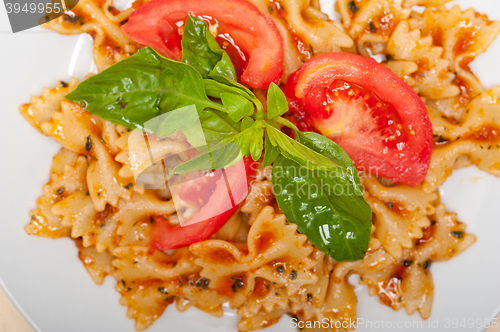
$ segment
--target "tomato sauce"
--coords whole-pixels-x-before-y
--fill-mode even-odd
[[[255,240],[255,245],[256,255],[259,255],[264,253],[276,243],[278,239],[273,231],[265,231],[258,235],[258,236]],[[266,228],[265,226],[264,224],[264,228]]]
[[[489,143],[498,142],[500,139],[500,129],[496,124],[492,123],[488,124],[486,124],[481,127],[477,130],[470,134],[464,137],[464,139],[468,139],[477,142],[481,143],[482,142],[491,142]]]
[[[213,264],[228,265],[232,264],[232,263],[236,262],[235,258],[229,253],[224,250],[217,250],[212,252],[208,255],[204,256],[204,258],[208,261]]]
[[[477,37],[478,30],[473,26],[467,20],[465,24],[468,28],[463,28],[458,31],[456,35],[457,41],[453,48],[453,53],[457,56],[464,53],[471,51],[471,47],[475,44]]]
[[[435,230],[435,226],[433,225],[432,225],[422,229],[423,234],[422,238],[421,238],[416,241],[416,245],[418,245],[423,244],[430,241],[431,240]]]
[[[287,29],[290,36],[291,36],[295,46],[298,51],[302,56],[302,61],[305,61],[309,59],[314,55],[314,51],[311,44],[306,43],[304,39],[296,32],[288,22],[286,15],[287,15],[286,8],[282,4],[280,0],[271,1],[272,7],[269,8],[272,13],[276,13],[274,16],[282,21]]]
[[[258,299],[263,299],[269,292],[270,287],[270,283],[268,280],[258,277],[260,278],[256,278],[255,283],[254,289],[252,294]]]

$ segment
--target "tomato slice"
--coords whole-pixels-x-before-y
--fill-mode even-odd
[[[177,194],[179,197],[185,201],[193,202],[202,205],[206,204],[206,203],[215,190],[217,182],[222,174],[222,171],[196,171],[188,173],[183,183],[179,187]]]
[[[256,163],[250,157],[244,159],[238,163],[227,168],[224,174],[218,178],[213,193],[197,214],[186,222],[185,226],[175,225],[170,224],[163,216],[156,216],[152,227],[150,247],[157,250],[164,250],[175,249],[187,246],[194,243],[208,239],[224,225],[237,211],[240,203],[244,200],[248,192],[249,187],[255,176]],[[247,177],[242,177],[241,170],[242,162]],[[231,199],[228,199],[228,192],[231,191]],[[209,218],[206,216],[214,216]]]
[[[416,93],[405,83],[389,70],[372,59],[354,54],[339,52],[319,55],[312,58],[302,65],[297,72],[292,75],[284,88],[292,112],[297,122],[303,122],[300,130],[311,129],[332,139],[344,149],[358,169],[391,179],[393,181],[415,186],[422,182],[427,173],[432,151],[432,126],[425,106]]]
[[[167,57],[177,60],[181,59],[181,48],[179,30],[187,18],[188,12],[208,21],[216,20],[214,23],[218,30],[218,39],[224,46],[233,41],[242,56],[248,55],[247,63],[241,76],[241,81],[255,88],[267,88],[271,82],[278,83],[283,71],[283,43],[282,38],[270,17],[263,14],[252,4],[245,0],[153,0],[143,5],[137,10],[131,14],[129,20],[122,28],[123,33],[133,40],[144,45],[150,46]]]

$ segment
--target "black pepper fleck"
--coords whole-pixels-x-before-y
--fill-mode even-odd
[[[85,150],[89,152],[91,151],[92,147],[92,142],[90,134],[87,138],[87,140],[85,146]]]
[[[244,286],[244,284],[241,278],[237,277],[233,279],[235,280],[232,286],[232,291],[236,293],[238,290]]]

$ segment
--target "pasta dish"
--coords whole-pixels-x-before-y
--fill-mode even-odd
[[[94,282],[100,286],[107,276],[116,279],[116,288],[138,332],[147,329],[172,303],[181,312],[192,306],[220,318],[223,314],[222,305],[228,302],[241,318],[237,331],[251,331],[268,327],[287,313],[303,331],[348,331],[349,325],[342,324],[356,318],[356,295],[348,279],[353,273],[386,306],[429,319],[433,302],[432,264],[451,259],[476,243],[476,237],[441,203],[438,189],[455,169],[474,165],[486,172],[500,177],[500,86],[485,90],[468,65],[491,44],[500,31],[500,23],[472,10],[445,6],[446,0],[336,0],[335,9],[342,19],[333,21],[322,11],[318,0],[135,0],[129,9],[117,10],[111,0],[80,0],[76,7],[42,26],[62,34],[90,34],[93,39],[93,58],[98,72],[80,82],[75,78],[48,89],[20,107],[20,112],[34,128],[63,146],[54,158],[48,181],[24,230],[29,234],[51,238],[71,237],[80,251],[78,255]],[[337,322],[325,329],[321,321]]]

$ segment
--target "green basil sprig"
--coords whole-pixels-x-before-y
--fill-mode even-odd
[[[97,75],[91,77],[83,82],[72,92],[65,97],[79,104],[88,111],[110,121],[130,128],[143,130],[143,123],[164,113],[194,104],[199,111],[209,108],[225,112],[227,111],[221,104],[210,100],[207,96],[201,74],[192,67],[184,63],[165,58],[155,52],[152,48],[147,47],[142,49],[136,54],[115,64]]]
[[[66,98],[79,104],[90,112],[115,123],[134,129],[151,132],[163,137],[182,129],[190,143],[201,151],[198,156],[176,167],[174,173],[225,168],[234,163],[238,158],[251,156],[254,161],[263,157],[263,166],[273,165],[273,182],[277,203],[289,221],[297,224],[300,232],[306,234],[313,244],[338,261],[362,259],[367,249],[371,227],[371,209],[364,199],[356,169],[347,154],[333,141],[316,133],[301,133],[292,123],[281,116],[288,112],[288,103],[281,89],[274,82],[269,86],[267,98],[267,114],[258,98],[245,86],[237,82],[234,67],[225,51],[221,49],[209,31],[207,24],[198,18],[190,15],[186,21],[182,42],[182,62],[166,59],[148,47],[83,82]],[[293,130],[294,138],[289,137],[280,130],[281,125]],[[152,128],[148,121],[157,118],[161,114],[163,119]],[[184,109],[190,109],[190,114],[185,116],[181,114]],[[320,190],[311,193],[312,187]]]
[[[371,209],[364,199],[357,172],[352,162],[340,147],[324,136],[310,132],[300,133],[300,139],[303,144],[333,160],[343,167],[309,169],[292,160],[279,155],[273,165],[273,186],[279,208],[287,215],[287,220],[297,224],[299,232],[306,234],[312,243],[331,257],[339,261],[346,261],[362,259],[367,249],[370,238],[371,228]]]

